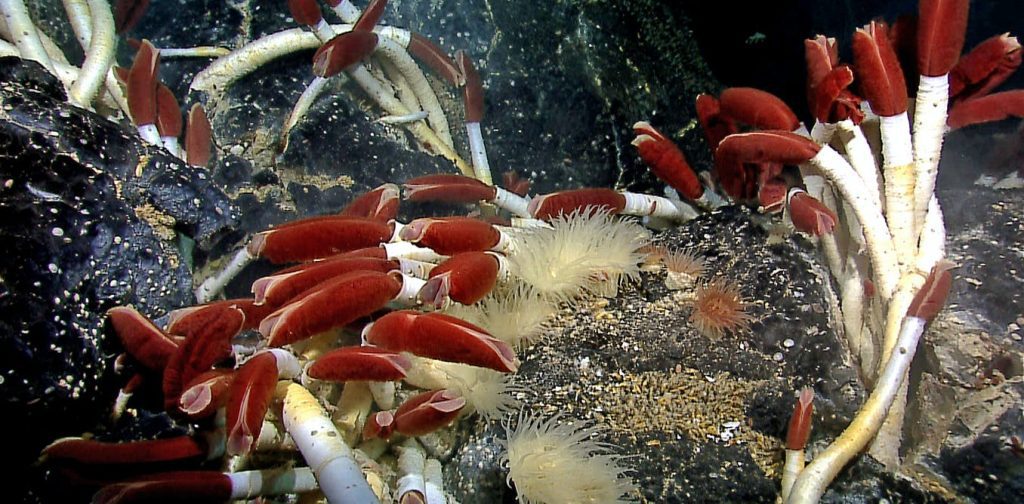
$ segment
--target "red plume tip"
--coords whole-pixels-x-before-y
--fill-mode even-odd
[[[907,111],[907,90],[903,73],[896,54],[889,40],[887,27],[884,23],[874,22],[856,30],[853,40],[854,61],[860,83],[860,91],[869,102],[874,112],[883,117],[892,117]]]
[[[918,70],[922,75],[935,77],[949,73],[959,58],[964,44],[969,7],[969,0],[921,0],[919,4],[918,44]]]
[[[322,13],[316,0],[288,0],[288,7],[291,14],[297,23],[308,26],[313,27],[317,26],[323,18]]]
[[[313,71],[315,75],[324,78],[331,77],[357,64],[372,53],[377,45],[378,39],[375,33],[361,30],[343,33],[333,38],[321,46],[314,55],[313,62]]]
[[[809,438],[812,424],[813,404],[814,394],[812,388],[806,387],[802,389],[787,428],[786,450],[803,450]]]
[[[483,119],[484,113],[484,101],[482,84],[478,73],[470,58],[465,52],[460,50],[456,54],[456,61],[465,82],[463,90],[463,95],[465,107],[465,121],[468,123],[479,123]]]
[[[949,260],[940,260],[933,268],[924,284],[915,296],[907,312],[907,316],[920,318],[930,322],[944,306],[952,283],[951,269],[956,265]]]

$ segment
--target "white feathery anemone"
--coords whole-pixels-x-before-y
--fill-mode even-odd
[[[575,425],[558,425],[559,415],[546,419],[521,412],[515,429],[505,422],[506,440],[498,440],[507,450],[502,456],[502,463],[508,470],[507,481],[510,485],[514,482],[520,503],[607,503],[630,502],[637,489],[626,473],[629,469],[619,466],[622,457],[611,453],[608,444],[589,439],[598,431],[592,424]]]
[[[532,290],[522,285],[500,293],[495,291],[479,302],[471,306],[453,304],[445,311],[451,315],[466,320],[487,330],[491,335],[517,349],[530,345],[540,339],[543,334],[544,324],[554,316],[556,311],[555,305],[549,301],[534,294]]]
[[[525,389],[512,383],[513,376],[489,369],[454,363],[444,363],[439,367],[449,376],[449,387],[458,391],[466,401],[467,408],[471,408],[488,420],[494,420],[505,417],[509,413],[521,407],[521,402],[514,397],[516,393],[525,391]]]
[[[649,239],[649,233],[634,221],[615,218],[603,211],[588,207],[567,216],[560,216],[550,221],[551,228],[536,228],[517,235],[515,251],[509,258],[513,273],[520,278],[537,294],[547,299],[567,301],[587,292],[603,295],[614,295],[623,278],[636,278],[644,255],[638,251]]]

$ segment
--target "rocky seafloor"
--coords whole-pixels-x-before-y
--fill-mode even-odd
[[[287,152],[276,152],[281,124],[309,77],[309,52],[263,67],[216,99],[188,92],[188,84],[206,60],[165,60],[160,75],[185,104],[204,100],[210,107],[218,149],[210,171],[189,168],[138,142],[131,130],[65,104],[60,85],[33,66],[12,59],[0,61],[0,245],[0,354],[4,417],[29,429],[14,440],[12,481],[26,482],[14,492],[19,501],[52,498],[51,476],[32,464],[40,448],[55,437],[92,432],[127,438],[172,430],[154,401],[140,401],[137,419],[113,424],[106,417],[120,381],[110,366],[118,347],[102,324],[105,309],[130,302],[154,317],[190,303],[191,268],[225,254],[251,233],[292,218],[335,212],[357,193],[385,182],[454,170],[446,161],[417,150],[403,131],[372,121],[380,114],[349,84],[338,84],[294,131]],[[749,330],[710,340],[691,327],[688,308],[664,287],[663,273],[647,272],[613,297],[563,308],[541,341],[523,353],[519,378],[527,409],[598,424],[630,467],[642,499],[651,502],[774,502],[785,427],[798,387],[812,385],[817,395],[810,455],[840,433],[865,396],[864,387],[843,343],[833,289],[813,244],[797,236],[770,241],[770,223],[744,209],[726,208],[657,236],[657,243],[692,249],[707,260],[710,275],[737,280],[754,318]],[[709,36],[706,23],[714,8],[680,7],[671,2],[490,2],[443,0],[392,2],[384,21],[425,33],[448,50],[466,49],[478,62],[488,94],[484,134],[494,171],[513,169],[534,180],[534,193],[586,186],[658,190],[629,143],[634,120],[649,120],[677,139],[695,166],[706,170],[710,156],[693,121],[692,96],[728,85],[759,85],[801,97],[804,77],[777,75],[767,83],[738,81],[745,74],[716,55],[730,23]],[[981,172],[1001,176],[1018,167],[990,154],[992,145],[1015,145],[1013,125],[958,132],[947,143],[938,190],[948,227],[947,255],[959,265],[949,305],[925,336],[912,372],[903,467],[894,475],[865,455],[843,472],[823,499],[828,502],[928,501],[1014,502],[1024,498],[1024,460],[1008,441],[1024,434],[1022,369],[1024,198],[1020,190],[997,190],[973,184]],[[157,2],[129,36],[149,38],[160,47],[238,43],[291,26],[284,3],[208,1],[188,10]],[[515,500],[498,463],[497,438],[505,435],[501,426],[470,418],[459,423],[445,458],[447,488],[463,503]],[[809,37],[766,25],[763,45],[736,36],[734,58],[766,51],[786,39]],[[73,48],[58,1],[33,6],[46,31]],[[230,288],[240,296],[269,266],[256,264]],[[407,205],[402,218],[462,209]],[[989,30],[1006,31],[988,6],[975,8]],[[461,118],[459,98],[436,82],[444,105]],[[825,20],[840,26],[851,10],[838,10]],[[129,63],[130,51],[122,44],[121,63]]]

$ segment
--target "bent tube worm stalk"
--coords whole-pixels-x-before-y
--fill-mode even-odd
[[[18,48],[22,58],[33,60],[39,63],[52,73],[54,72],[53,64],[45,49],[25,4],[22,0],[0,0],[0,12],[3,16],[14,43]]]
[[[88,108],[109,74],[113,63],[116,45],[114,34],[114,22],[109,3],[105,0],[88,0],[88,8],[90,12],[91,26],[91,34],[84,62],[79,77],[73,84],[69,94],[72,103],[82,107]],[[66,3],[75,3],[74,0],[67,0]]]
[[[914,297],[904,317],[896,348],[887,362],[871,394],[848,427],[826,450],[818,454],[812,462],[801,472],[793,486],[788,504],[805,504],[818,502],[829,484],[846,464],[861,452],[874,437],[880,427],[903,383],[915,354],[920,338],[928,324],[942,308],[949,291],[951,280],[949,269],[954,266],[949,261],[940,261],[932,271],[924,285]]]

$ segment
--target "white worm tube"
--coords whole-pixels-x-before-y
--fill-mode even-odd
[[[893,241],[881,212],[868,195],[863,181],[844,158],[828,146],[824,146],[809,162],[821,171],[840,192],[853,209],[861,223],[875,275],[878,279],[878,291],[883,300],[888,301],[896,288],[900,273]]]
[[[9,32],[13,38],[12,42],[17,46],[22,58],[32,60],[42,64],[49,72],[54,73],[53,65],[39,37],[38,33],[25,4],[22,0],[0,0],[0,11],[3,15]]]
[[[532,218],[528,209],[529,201],[528,199],[496,186],[496,192],[494,200],[491,201],[494,205],[507,211],[517,216],[525,218]]]
[[[299,384],[293,383],[288,385],[283,408],[284,423],[307,463],[313,470],[320,488],[330,503],[337,504],[350,502],[369,503],[379,503],[376,495],[372,492],[352,454],[352,450],[343,442],[340,434],[323,409],[312,394]]]
[[[114,22],[109,3],[105,0],[87,0],[91,23],[91,35],[82,68],[78,78],[73,84],[69,93],[71,102],[81,107],[88,108],[104,83],[107,75],[113,65],[116,46]],[[74,0],[66,0],[65,5],[76,2]],[[77,12],[81,10],[73,7],[69,11],[73,10]]]
[[[447,499],[443,490],[443,479],[441,463],[436,459],[431,458],[426,460],[424,468],[424,474],[426,495],[426,500],[427,504],[447,504]]]
[[[261,496],[280,495],[310,492],[316,490],[318,486],[312,470],[307,467],[289,469],[273,469],[236,472],[226,474],[232,485],[231,499],[253,499]]]
[[[248,251],[247,247],[243,247],[237,251],[228,264],[222,269],[205,280],[196,288],[195,293],[197,300],[200,304],[208,302],[221,292],[228,283],[249,264],[256,259]]]
[[[908,116],[905,112],[898,115],[880,118],[880,124],[882,137],[883,171],[885,182],[885,214],[892,237],[901,273],[906,271],[916,252],[916,238],[914,234],[914,188],[915,182],[913,149]]]
[[[398,465],[399,476],[396,494],[399,502],[404,502],[407,495],[417,493],[422,501],[426,494],[426,487],[424,479],[425,453],[419,443],[413,438],[409,438],[400,446],[396,448],[399,452]]]
[[[478,122],[466,122],[465,126],[469,143],[475,178],[488,185],[493,185],[493,180],[482,135],[481,124]]]
[[[946,129],[949,89],[949,74],[935,77],[921,75],[916,100],[913,133],[913,145],[915,162],[914,215],[915,244],[922,231],[930,202],[934,192],[943,140]]]

